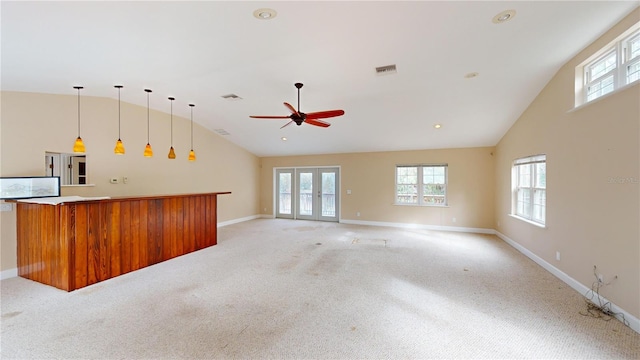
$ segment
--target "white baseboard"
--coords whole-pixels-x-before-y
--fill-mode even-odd
[[[12,269],[8,269],[0,272],[0,280],[3,280],[15,277],[19,276],[18,275],[17,267]]]
[[[463,232],[472,233],[495,234],[495,230],[491,229],[448,226],[426,225],[405,223],[385,222],[369,221],[351,220],[342,219],[338,222],[346,224],[364,225],[375,226],[396,227],[400,228],[421,229],[429,230],[444,231]]]
[[[219,222],[217,225],[218,228],[221,227],[242,222],[248,221],[256,219],[263,217],[263,215],[254,215],[245,217],[242,218],[234,219],[222,222]]]
[[[591,289],[566,274],[532,252],[500,232],[494,231],[497,236],[536,263],[564,282],[582,295],[587,294]],[[598,294],[593,295],[597,297],[595,302],[599,302],[601,304],[607,303],[611,304],[611,310],[615,313],[621,315],[615,316],[621,321],[626,320],[628,323],[630,328],[640,334],[640,320],[629,313]]]

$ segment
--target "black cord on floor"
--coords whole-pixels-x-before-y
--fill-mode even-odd
[[[625,326],[630,326],[623,313],[615,312],[611,309],[612,304],[608,301],[605,302],[600,295],[600,288],[607,285],[611,284],[611,282],[605,284],[601,281],[596,272],[596,266],[594,266],[593,272],[596,279],[592,284],[592,288],[585,293],[585,300],[587,307],[585,311],[580,311],[579,313],[584,316],[589,316],[595,318],[599,318],[605,321],[609,321],[613,318],[617,318],[621,320]],[[615,275],[613,282],[617,277]]]

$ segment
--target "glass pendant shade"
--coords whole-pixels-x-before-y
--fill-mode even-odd
[[[148,142],[147,144],[144,151],[144,157],[151,157],[153,156],[153,152],[150,144]]]
[[[73,152],[76,153],[84,153],[85,151],[85,146],[82,139],[80,135],[80,90],[84,88],[81,86],[74,86],[74,89],[76,89],[78,94],[77,104],[78,112],[78,135],[75,141],[73,148]]]
[[[124,146],[120,137],[120,126],[121,122],[120,115],[121,111],[120,110],[120,89],[124,86],[120,85],[115,85],[114,87],[118,89],[118,139],[115,146],[114,151],[115,155],[123,155],[125,154],[125,150]]]
[[[73,152],[78,153],[84,153],[85,151],[85,146],[80,136],[78,136],[73,147]]]
[[[190,150],[188,158],[188,161],[194,161],[196,160],[196,156],[194,150]]]
[[[173,147],[172,148],[171,146],[168,154],[168,158],[171,159],[175,159],[176,157],[176,155]]]
[[[118,139],[116,143],[116,145],[114,149],[114,153],[118,155],[124,155],[125,153],[125,149],[121,140],[122,139]]]

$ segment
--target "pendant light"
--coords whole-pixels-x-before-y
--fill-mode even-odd
[[[151,157],[153,156],[153,152],[150,144],[149,137],[150,128],[149,113],[150,112],[149,107],[149,94],[153,91],[149,89],[145,89],[144,91],[147,92],[147,137],[148,141],[145,148],[144,153],[144,157]]]
[[[171,131],[170,129],[171,137],[171,145],[168,156],[169,159],[175,159],[176,157],[173,146],[173,124],[172,107],[173,101],[176,99],[172,97],[167,98],[171,101]]]
[[[193,107],[196,105],[192,104],[188,104],[191,108],[191,149],[189,153],[188,160],[192,162],[196,160],[196,156],[194,151],[193,148]]]
[[[120,134],[121,126],[121,108],[120,91],[123,86],[121,85],[115,85],[114,87],[118,89],[118,139],[116,143],[116,145],[114,149],[114,153],[117,155],[124,155],[125,153],[125,149],[121,140]]]
[[[80,90],[84,88],[81,86],[74,86],[74,89],[77,89],[78,95],[78,99],[77,103],[78,107],[78,136],[76,140],[73,148],[73,152],[76,153],[84,153],[85,151],[85,146],[82,139],[80,135]]]

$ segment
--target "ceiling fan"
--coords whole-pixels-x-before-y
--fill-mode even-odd
[[[301,83],[296,83],[294,84],[298,91],[298,110],[288,103],[284,102],[285,107],[292,113],[288,116],[250,116],[250,118],[265,119],[292,119],[280,128],[284,128],[292,123],[296,123],[299,126],[304,123],[321,127],[328,127],[332,124],[319,119],[341,116],[345,114],[343,110],[332,110],[308,113],[304,113],[300,111],[300,88],[304,85]]]

